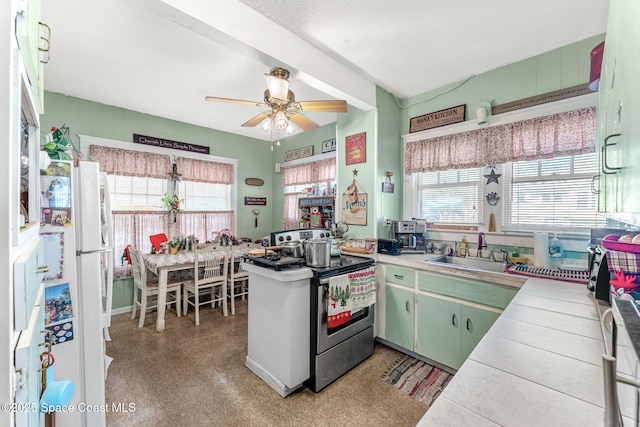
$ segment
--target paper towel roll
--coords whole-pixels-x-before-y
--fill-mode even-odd
[[[550,268],[549,242],[548,233],[534,233],[534,265],[538,267]]]

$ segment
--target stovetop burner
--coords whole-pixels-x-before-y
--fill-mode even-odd
[[[299,268],[304,266],[305,260],[301,258],[296,258],[285,256],[278,254],[271,254],[266,257],[258,257],[246,255],[241,256],[242,259],[253,264],[261,267],[268,268],[278,271],[287,268]]]

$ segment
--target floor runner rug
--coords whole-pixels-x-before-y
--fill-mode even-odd
[[[425,403],[429,406],[435,400],[453,377],[453,375],[441,369],[409,356],[405,356],[393,363],[384,374],[383,379],[411,397],[415,400]]]

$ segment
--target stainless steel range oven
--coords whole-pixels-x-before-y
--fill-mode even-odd
[[[331,278],[340,276],[370,268],[375,264],[371,258],[343,255],[339,257],[332,257],[330,266],[325,268],[314,268],[311,280],[311,367],[310,371],[311,377],[306,385],[315,392],[320,391],[373,354],[374,346],[374,338],[373,329],[375,304],[351,313],[350,321],[333,328],[329,328],[328,315],[329,311],[328,307],[329,285]]]

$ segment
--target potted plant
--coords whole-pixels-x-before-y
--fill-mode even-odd
[[[181,211],[181,207],[180,206],[182,202],[183,204],[185,200],[184,198],[180,199],[176,194],[170,196],[166,192],[161,199],[163,204],[163,208],[169,209],[172,215],[173,220],[175,223],[177,213]]]
[[[172,241],[168,241],[167,245],[169,246],[169,253],[171,254],[175,254],[178,252],[179,246],[179,242],[175,240],[170,240]]]

